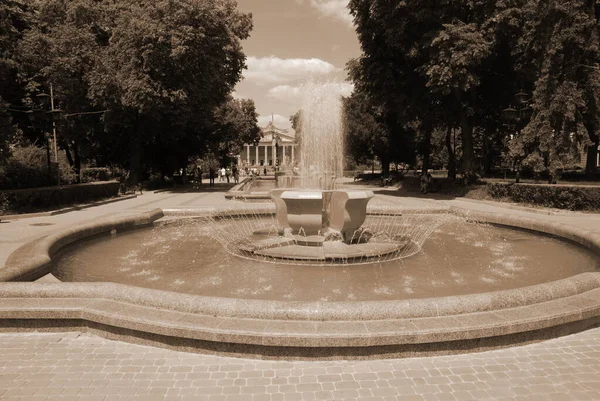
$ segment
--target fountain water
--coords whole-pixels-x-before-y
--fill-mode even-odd
[[[445,218],[425,218],[427,223],[406,225],[406,218],[396,212],[390,213],[383,219],[374,218],[367,219],[367,205],[374,195],[372,191],[341,189],[340,180],[343,176],[343,162],[344,158],[342,108],[339,83],[332,82],[324,83],[310,81],[302,87],[303,96],[300,147],[300,167],[298,176],[281,178],[278,185],[292,185],[288,187],[274,189],[269,193],[276,206],[276,218],[271,221],[252,213],[243,217],[236,213],[219,214],[210,218],[208,223],[215,237],[220,238],[226,249],[238,256],[279,260],[302,260],[320,264],[340,261],[358,263],[384,258],[388,260],[412,255],[418,251],[425,238],[443,222]],[[223,224],[223,219],[243,219],[242,226],[251,230],[240,229],[240,224]],[[388,226],[382,223],[386,220],[392,223]]]
[[[337,178],[343,177],[343,160],[344,152],[343,139],[342,106],[339,90],[339,85],[335,83],[324,83],[308,82],[302,88],[303,95],[301,124],[302,130],[300,144],[300,187],[306,189],[334,190],[337,186]]]
[[[349,243],[360,238],[365,241],[367,237],[358,231],[365,220],[367,203],[373,196],[372,191],[350,191],[337,189],[339,178],[343,177],[343,160],[344,156],[343,143],[342,107],[338,83],[323,83],[309,82],[303,86],[302,119],[300,181],[300,189],[279,189],[271,191],[271,197],[275,200],[277,217],[280,232],[288,232],[295,235],[315,236],[308,242],[312,244],[321,243],[324,235]]]

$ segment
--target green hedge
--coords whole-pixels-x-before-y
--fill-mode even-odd
[[[86,168],[81,170],[81,181],[85,183],[89,182],[106,181],[112,177],[110,169],[106,167],[92,167]]]
[[[0,214],[24,213],[41,210],[49,210],[56,209],[62,206],[73,204],[84,203],[94,200],[118,196],[120,182],[112,181],[110,182],[103,182],[71,185],[58,187],[51,187],[35,188],[16,190],[8,190],[0,191]]]
[[[600,210],[600,187],[590,186],[591,187],[581,186],[559,185],[499,183],[487,183],[487,193],[494,198],[506,198],[514,202],[532,204],[555,208],[573,210]]]

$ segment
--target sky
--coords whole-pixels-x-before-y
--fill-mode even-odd
[[[348,95],[353,88],[346,80],[345,66],[348,59],[360,56],[360,47],[346,6],[348,0],[238,0],[238,7],[241,11],[252,13],[254,26],[250,38],[242,42],[247,61],[248,69],[244,70],[244,79],[236,86],[234,96],[238,98],[250,98],[254,100],[259,117],[259,126],[264,127],[270,120],[273,113],[276,126],[291,130],[289,119],[301,106],[301,85],[311,76],[321,80],[339,80],[340,95]]]

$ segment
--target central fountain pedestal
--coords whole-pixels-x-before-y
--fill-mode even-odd
[[[275,202],[277,219],[280,231],[284,232],[289,231],[294,235],[314,236],[337,236],[346,243],[352,242],[357,231],[365,221],[367,204],[374,195],[372,191],[320,190],[277,189],[270,192],[270,195]]]

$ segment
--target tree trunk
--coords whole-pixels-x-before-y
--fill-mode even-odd
[[[598,147],[600,144],[600,135],[596,135],[593,139],[593,144],[588,147],[587,152],[586,169],[585,167],[586,178],[590,180],[595,180],[597,173],[597,163]]]
[[[386,155],[380,155],[382,177],[387,177],[389,176],[390,168],[390,163]]]
[[[475,173],[474,147],[473,138],[473,127],[465,109],[462,104],[462,95],[459,89],[456,87],[455,94],[457,99],[460,112],[461,129],[463,153],[462,168],[464,176],[469,180]]]
[[[473,138],[473,130],[467,115],[466,116],[466,111],[462,110],[461,113],[461,129],[463,152],[463,162],[462,169],[464,174],[469,176],[475,174],[475,163],[474,159]]]
[[[456,156],[452,144],[452,127],[449,125],[446,133],[445,142],[448,154],[448,178],[452,180],[452,181],[456,180]]]
[[[80,155],[78,150],[78,146],[76,142],[74,142],[73,145],[73,149],[74,163],[73,168],[76,175],[76,182],[79,183],[81,182],[81,160]]]
[[[68,140],[67,142],[66,140],[62,142],[63,147],[65,151],[66,155],[68,161],[70,166],[73,167],[74,165],[74,161],[69,147]]]
[[[48,176],[50,181],[51,181],[52,173],[51,162],[50,149],[50,145],[48,140],[46,140],[46,150],[47,162]]]
[[[129,171],[130,169],[129,179],[130,183],[134,185],[138,183],[140,179],[141,161],[141,140],[140,133],[141,125],[139,122],[134,125],[134,129],[129,138],[129,148],[130,152],[129,163]]]
[[[422,175],[427,175],[428,171],[430,167],[430,161],[431,139],[431,131],[427,129],[424,134],[423,141],[421,148],[422,158],[423,156],[422,169]]]

